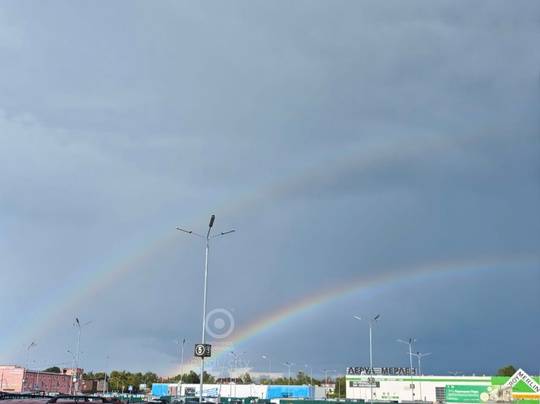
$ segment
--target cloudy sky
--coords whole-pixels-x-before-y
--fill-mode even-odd
[[[1,310],[0,363],[42,369],[51,366],[70,367],[77,351],[85,371],[123,370],[171,376],[200,367],[192,348],[202,337],[205,243],[211,214],[217,216],[210,236],[235,229],[234,233],[210,239],[206,342],[212,343],[214,354],[206,369],[216,375],[230,375],[232,351],[242,361],[236,366],[255,375],[273,373],[304,371],[322,379],[324,369],[343,374],[347,366],[369,366],[369,321],[380,313],[380,320],[372,325],[374,366],[409,366],[409,346],[396,340],[416,339],[411,352],[431,353],[421,361],[423,374],[494,374],[507,364],[539,374],[540,292],[540,4],[536,1],[341,2],[312,0],[288,2],[71,1],[35,2],[4,1],[0,5],[0,226]],[[176,230],[179,226],[203,237]]]

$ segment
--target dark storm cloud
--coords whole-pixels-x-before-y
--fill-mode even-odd
[[[434,352],[425,368],[440,375],[450,370],[493,373],[508,362],[532,372],[538,358],[524,356],[538,330],[537,277],[540,213],[539,164],[539,9],[536,2],[337,3],[308,1],[284,4],[240,2],[183,3],[97,2],[75,5],[65,2],[35,4],[32,9],[6,2],[0,9],[0,51],[3,60],[0,99],[0,184],[4,191],[0,199],[2,265],[12,286],[1,298],[4,307],[25,300],[20,312],[7,313],[4,322],[16,324],[17,332],[0,338],[5,362],[23,362],[26,342],[40,339],[35,359],[61,362],[75,343],[74,317],[93,320],[85,331],[85,367],[100,372],[109,353],[113,369],[166,372],[180,359],[176,339],[199,339],[204,242],[174,230],[178,225],[204,234],[210,214],[216,214],[216,232],[236,228],[238,232],[212,241],[209,305],[232,310],[239,330],[273,312],[343,283],[413,272],[416,267],[455,265],[457,278],[396,288],[373,297],[365,291],[298,317],[297,326],[279,326],[244,343],[256,372],[266,369],[265,354],[278,362],[303,361],[318,369],[366,364],[366,331],[351,316],[378,314],[376,354],[382,365],[406,364],[408,358],[395,338],[419,337],[418,349]],[[524,332],[514,332],[499,325],[509,319]],[[38,319],[32,319],[42,306],[51,309]],[[324,351],[335,344],[356,349]],[[482,262],[468,271],[456,270],[472,263]],[[483,353],[469,347],[484,345]]]

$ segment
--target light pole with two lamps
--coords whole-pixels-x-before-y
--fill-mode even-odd
[[[230,357],[231,355],[234,359],[234,394],[236,398],[236,394],[237,376],[237,371],[238,359],[239,355],[241,355],[245,354],[245,351],[238,354],[232,351],[230,351],[229,354]]]
[[[312,386],[313,382],[312,384],[313,379],[312,374],[313,376],[313,368],[310,366],[306,364],[305,367],[311,368],[310,369],[310,386]]]
[[[417,341],[417,339],[409,338],[409,340],[407,341],[397,339],[398,342],[404,343],[409,345],[410,366],[409,371],[410,371],[411,381],[412,400],[413,402],[415,398],[415,394],[414,390],[415,388],[413,378],[412,354],[412,344]]]
[[[291,363],[287,362],[282,364],[288,367],[288,383],[289,389],[288,387],[288,392],[287,396],[290,397],[291,392],[290,394],[291,375],[291,367],[295,365],[297,363]]]
[[[416,353],[412,353],[412,355],[416,356],[418,359],[419,374],[420,378],[419,379],[420,395],[420,399],[423,400],[425,399],[422,396],[422,380],[421,361],[421,357],[430,355],[432,353],[424,353],[418,352]]]
[[[374,381],[373,374],[373,366],[372,345],[372,323],[377,322],[380,317],[379,313],[378,315],[374,317],[371,321],[369,321],[357,316],[353,317],[359,320],[364,321],[369,324],[369,333],[370,355],[370,372],[369,370],[370,378],[369,382],[370,386],[371,398],[371,403],[373,403],[373,385]]]
[[[207,295],[208,273],[209,242],[210,239],[219,236],[225,235],[230,233],[235,232],[235,230],[231,230],[210,236],[210,233],[214,223],[215,219],[215,215],[212,215],[210,219],[208,231],[206,237],[202,235],[195,233],[190,230],[186,230],[182,228],[177,228],[177,230],[203,238],[206,242],[205,265],[204,281],[203,304],[202,331],[202,345],[205,345],[206,323],[206,315]],[[203,383],[204,373],[204,357],[206,356],[201,356],[201,363],[200,386],[200,394],[199,401],[202,402],[203,400],[203,389],[204,381]]]
[[[328,373],[331,372],[336,372],[336,370],[330,370],[322,369],[324,370],[320,370],[325,373],[325,398],[327,398],[328,394]]]

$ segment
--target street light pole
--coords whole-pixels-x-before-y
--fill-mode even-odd
[[[267,359],[269,362],[269,378],[268,383],[270,386],[271,382],[271,359],[266,356],[263,355],[262,357],[265,359]]]
[[[312,386],[312,380],[313,380],[312,376],[313,372],[313,368],[310,366],[306,364],[305,367],[311,368],[310,369],[310,386]]]
[[[183,382],[184,366],[184,347],[186,340],[187,339],[183,339],[181,347],[181,371],[180,384],[184,383]],[[180,344],[179,341],[174,341],[176,344]]]
[[[228,354],[233,357],[234,357],[234,394],[236,399],[236,394],[237,376],[237,372],[238,356],[241,355],[245,354],[245,352],[244,352],[237,354],[232,351]]]
[[[35,342],[32,342],[31,344],[27,346],[27,351],[26,364],[24,372],[24,389],[27,390],[28,390],[27,385],[27,371],[29,359],[29,354],[30,348],[31,348],[37,345]]]
[[[331,372],[335,372],[335,370],[329,370],[323,369],[325,370],[320,370],[325,373],[325,398],[327,398],[328,388],[328,373]]]
[[[412,399],[414,401],[415,396],[414,389],[413,375],[412,358],[412,346],[413,342],[417,341],[417,339],[408,338],[410,339],[407,341],[397,339],[398,342],[404,343],[409,345],[410,366],[411,383]]]
[[[291,363],[287,362],[282,364],[288,367],[288,387],[289,385],[288,392],[288,397],[290,397],[290,392],[291,374],[291,367],[295,365],[297,363]]]
[[[106,359],[105,375],[104,379],[103,392],[103,396],[105,395],[107,383],[107,372],[108,368],[109,354]]]
[[[420,377],[419,379],[420,395],[420,399],[423,400],[422,391],[422,382],[421,359],[422,356],[427,356],[431,354],[432,353],[426,353],[416,352],[418,353],[411,353],[418,358],[419,372]]]
[[[93,321],[90,321],[86,323],[81,325],[79,320],[80,319],[76,318],[76,323],[72,324],[77,326],[78,328],[77,349],[76,355],[76,359],[75,380],[76,380],[75,385],[75,395],[77,391],[78,393],[79,381],[79,362],[80,350],[80,346],[81,328],[91,323]]]
[[[373,387],[374,379],[373,374],[374,374],[373,370],[372,345],[372,323],[377,322],[380,317],[379,313],[377,316],[372,319],[374,320],[369,321],[364,319],[360,317],[354,316],[356,319],[367,322],[369,326],[369,333],[370,355],[370,372],[369,370],[370,377],[370,381],[371,403],[373,403]]]
[[[211,230],[213,226],[215,219],[215,215],[212,215],[210,219],[208,231],[206,237],[188,230],[178,228],[176,229],[202,238],[206,240],[205,265],[204,285],[203,302],[202,332],[202,339],[201,343],[205,345],[206,323],[206,315],[207,295],[208,273],[209,242],[211,238],[224,235],[234,232],[236,230],[231,230],[224,232],[211,236],[210,235]],[[202,402],[203,400],[203,389],[204,381],[203,383],[204,373],[204,356],[201,356],[201,364],[200,387],[200,394],[199,401]]]
[[[69,350],[67,351],[72,357],[72,363],[71,368],[72,366],[72,372],[75,366],[75,354]],[[70,389],[70,394],[74,394],[73,389],[73,375],[71,375],[70,380],[69,391]]]

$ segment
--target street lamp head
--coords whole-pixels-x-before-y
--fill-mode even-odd
[[[179,230],[190,234],[193,233],[191,230],[187,230],[177,227],[177,230]]]
[[[378,321],[379,317],[380,319],[380,314],[379,314],[371,321],[375,322]]]
[[[212,228],[214,223],[215,217],[215,215],[212,215],[209,223],[209,228]]]

